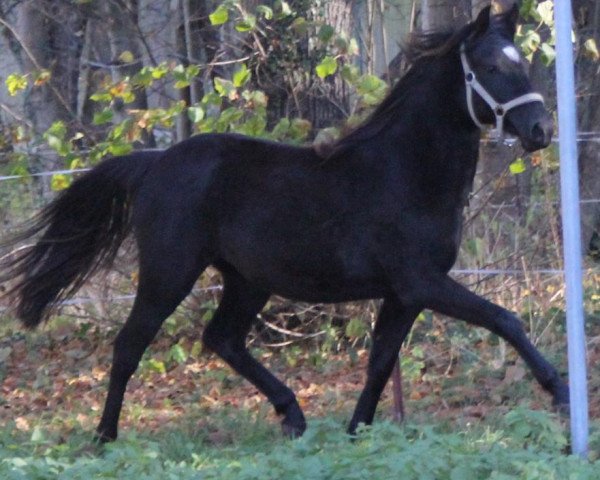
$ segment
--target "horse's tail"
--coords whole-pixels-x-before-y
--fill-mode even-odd
[[[25,225],[23,230],[1,246],[14,248],[19,243],[33,240],[41,232],[41,237],[32,245],[16,249],[0,260],[0,283],[9,282],[7,293],[14,305],[17,316],[27,328],[34,328],[47,318],[52,306],[73,295],[80,286],[100,268],[110,266],[116,255],[119,247],[130,231],[132,197],[140,186],[149,167],[162,152],[156,151],[138,151],[126,156],[106,160],[78,179]]]

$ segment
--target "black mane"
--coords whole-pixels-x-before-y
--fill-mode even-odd
[[[317,152],[324,160],[329,160],[342,154],[349,148],[371,138],[379,133],[395,119],[397,110],[402,107],[408,94],[411,90],[412,85],[418,83],[421,76],[419,73],[428,66],[432,59],[447,56],[457,49],[461,43],[471,36],[477,27],[476,22],[471,22],[461,28],[448,31],[429,31],[412,33],[402,48],[403,53],[409,62],[410,68],[398,81],[389,93],[364,122],[336,141],[329,144],[323,144],[315,146]]]

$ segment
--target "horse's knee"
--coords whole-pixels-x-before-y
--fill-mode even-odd
[[[493,317],[490,326],[490,331],[505,338],[513,338],[526,335],[521,321],[513,314],[506,310],[501,309],[498,314]]]
[[[230,360],[235,353],[239,348],[243,348],[243,345],[238,345],[227,332],[222,328],[220,328],[213,323],[210,323],[205,329],[202,336],[203,343],[206,348],[215,353],[225,360]]]

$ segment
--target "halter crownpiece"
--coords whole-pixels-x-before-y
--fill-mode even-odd
[[[507,112],[516,107],[527,103],[538,102],[544,103],[544,99],[542,95],[536,92],[531,92],[517,97],[504,103],[497,102],[484,86],[480,84],[468,61],[465,50],[465,46],[463,43],[460,48],[460,56],[465,78],[467,106],[471,118],[478,128],[483,129],[484,125],[479,120],[476,115],[473,104],[473,89],[483,99],[492,110],[496,119],[496,128],[492,131],[491,136],[499,140],[504,139],[504,118]]]

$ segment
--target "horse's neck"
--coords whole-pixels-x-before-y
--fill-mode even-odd
[[[396,161],[400,163],[403,173],[417,179],[424,191],[430,191],[431,195],[445,201],[463,205],[472,187],[477,162],[479,142],[479,131],[472,123],[466,112],[463,95],[461,67],[448,62],[430,66],[434,73],[428,79],[429,84],[413,85],[415,95],[407,95],[407,102],[395,125],[391,126],[380,141],[394,147]]]

